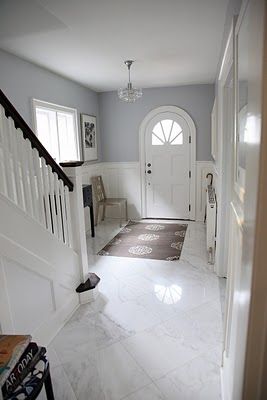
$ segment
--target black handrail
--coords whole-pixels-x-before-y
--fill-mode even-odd
[[[8,118],[10,116],[13,120],[16,128],[20,128],[22,130],[24,138],[29,140],[33,149],[34,147],[38,152],[40,157],[43,157],[45,160],[47,165],[51,166],[53,172],[57,173],[58,177],[63,181],[64,185],[68,187],[70,191],[73,191],[73,184],[64,172],[52,157],[36,136],[28,125],[17,111],[10,101],[5,95],[0,88],[0,103],[5,110],[5,114]]]

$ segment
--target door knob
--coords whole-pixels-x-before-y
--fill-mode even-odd
[[[150,167],[151,167],[151,163],[148,163],[147,166]]]
[[[148,169],[147,174],[151,174],[151,170],[149,170]]]

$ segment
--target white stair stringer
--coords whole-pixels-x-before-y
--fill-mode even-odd
[[[56,238],[41,225],[4,196],[0,194],[0,320],[0,333],[31,334],[35,340],[46,346],[78,306],[79,300],[75,289],[80,282],[79,266],[80,258],[76,252]]]

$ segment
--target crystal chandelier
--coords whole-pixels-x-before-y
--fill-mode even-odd
[[[132,63],[133,65],[133,60],[127,60],[123,63],[125,63],[128,69],[129,77],[129,79],[128,84],[126,88],[122,88],[118,89],[118,95],[120,100],[130,103],[134,102],[138,99],[142,97],[142,89],[133,87],[131,82],[130,75],[130,70]]]

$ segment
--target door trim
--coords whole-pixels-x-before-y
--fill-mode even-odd
[[[141,123],[139,129],[139,148],[140,170],[141,194],[141,217],[146,219],[147,215],[146,198],[145,175],[145,136],[147,127],[152,118],[154,118],[157,114],[165,112],[172,112],[177,114],[184,119],[188,126],[191,138],[190,153],[190,164],[191,176],[189,190],[189,203],[191,207],[189,214],[190,220],[195,220],[196,206],[195,202],[196,192],[196,129],[195,124],[193,120],[189,114],[184,110],[176,106],[161,106],[154,109],[147,114]]]

